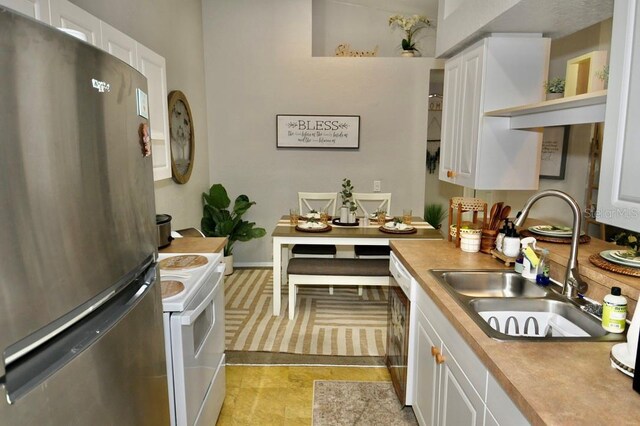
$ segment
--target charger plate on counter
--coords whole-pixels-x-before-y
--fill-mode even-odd
[[[613,272],[626,275],[640,277],[640,268],[630,267],[613,263],[609,261],[604,258],[599,254],[594,254],[589,257],[589,261],[596,266],[602,269]]]
[[[571,237],[558,237],[550,236],[534,233],[530,231],[524,229],[520,231],[520,235],[524,237],[533,237],[537,239],[535,240],[554,243],[567,244],[571,244]],[[591,242],[591,237],[585,234],[579,237],[579,244],[585,244]]]

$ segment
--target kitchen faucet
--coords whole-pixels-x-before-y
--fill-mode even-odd
[[[573,213],[573,225],[569,258],[567,263],[565,276],[562,293],[565,296],[571,299],[577,298],[579,292],[583,292],[587,290],[587,285],[581,278],[579,274],[577,256],[581,225],[581,213],[580,208],[575,200],[567,194],[561,191],[552,189],[548,189],[539,192],[533,195],[525,204],[522,210],[518,213],[514,222],[515,226],[522,226],[533,204],[541,198],[552,196],[560,198],[567,202],[571,208]]]

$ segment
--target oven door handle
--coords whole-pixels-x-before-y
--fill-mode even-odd
[[[184,326],[188,326],[192,325],[194,321],[206,308],[211,303],[214,298],[217,291],[218,286],[222,284],[223,274],[219,271],[224,271],[224,266],[220,267],[220,266],[215,269],[219,274],[218,282],[214,285],[211,291],[204,299],[195,309],[187,311],[180,315],[180,324]],[[215,311],[213,316],[215,319]],[[215,308],[215,304],[213,307]]]

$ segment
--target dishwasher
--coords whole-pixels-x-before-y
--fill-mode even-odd
[[[407,393],[410,311],[411,303],[409,298],[410,290],[411,276],[392,251],[390,258],[390,270],[391,274],[388,301],[387,336],[387,346],[385,362],[390,374],[394,389],[402,405],[410,405],[410,400]]]

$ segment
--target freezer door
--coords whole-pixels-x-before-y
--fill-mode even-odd
[[[0,424],[8,425],[169,425],[169,408],[165,358],[163,348],[163,330],[160,287],[157,283],[157,271],[152,267],[143,278],[134,282],[95,312],[76,324],[71,329],[24,357],[8,365],[5,386],[6,398],[0,398]],[[56,364],[64,364],[56,370]]]
[[[55,29],[12,13],[0,7],[0,179],[0,277],[0,352],[15,342],[57,319],[109,288],[156,250],[155,213],[151,157],[143,157],[137,128],[148,121],[137,115],[136,90],[146,91],[146,79],[124,62]],[[0,377],[4,372],[4,365],[0,364]]]

